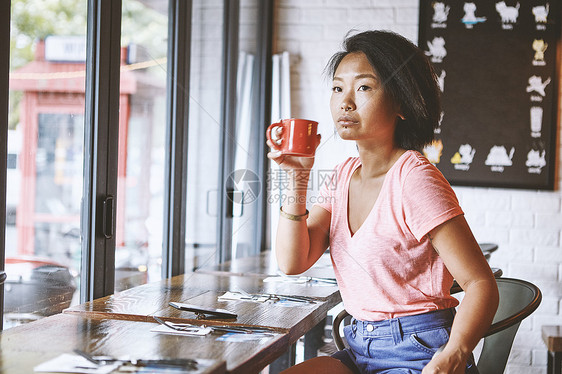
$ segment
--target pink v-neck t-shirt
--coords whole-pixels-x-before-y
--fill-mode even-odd
[[[356,232],[352,235],[348,220],[348,194],[351,177],[361,164],[360,158],[350,158],[336,167],[332,182],[321,187],[318,205],[331,213],[330,238],[330,253],[345,309],[358,320],[375,321],[449,308],[458,305],[458,301],[450,295],[453,278],[432,246],[427,235],[435,227],[463,213],[454,192],[439,170],[417,151],[406,151],[395,163],[386,174],[380,193],[366,220]]]

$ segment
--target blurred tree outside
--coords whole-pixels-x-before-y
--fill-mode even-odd
[[[10,65],[10,72],[18,69],[34,59],[35,44],[38,40],[42,40],[51,35],[71,36],[86,35],[87,27],[87,0],[11,0]],[[121,45],[126,46],[132,43],[137,44],[152,60],[166,56],[167,46],[167,41],[154,38],[154,35],[167,35],[167,14],[163,14],[136,0],[124,0],[122,14],[122,32]],[[19,121],[19,104],[22,96],[21,92],[10,91],[10,106],[9,129],[15,129]],[[165,67],[158,65],[153,67],[165,75]],[[150,0],[144,2],[150,5]]]

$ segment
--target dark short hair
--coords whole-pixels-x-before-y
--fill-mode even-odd
[[[391,99],[399,108],[405,120],[398,120],[394,137],[397,145],[405,149],[421,150],[424,146],[431,143],[434,138],[434,130],[438,128],[441,112],[440,90],[437,83],[437,78],[432,66],[422,50],[407,39],[395,33],[387,31],[367,31],[346,37],[343,44],[343,50],[333,55],[326,66],[326,72],[332,79],[337,68],[345,56],[351,53],[362,52],[366,57],[382,82],[385,91]]]

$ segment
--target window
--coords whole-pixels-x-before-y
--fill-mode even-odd
[[[80,239],[80,215],[83,179],[85,68],[86,0],[66,1],[64,7],[60,4],[35,0],[13,0],[11,17],[10,88],[8,146],[6,245],[5,251],[7,279],[5,285],[4,326],[8,327],[60,312],[78,300],[77,292],[81,262]]]
[[[224,6],[222,2],[211,2],[203,0],[194,0],[192,7],[192,27],[190,69],[188,148],[186,219],[186,260],[185,270],[190,271],[198,267],[213,265],[218,259],[217,233],[219,221],[219,180],[221,149],[221,134],[223,127],[221,123],[221,109],[222,103],[221,94],[223,74],[223,18]]]
[[[0,155],[7,158],[7,170],[0,170],[1,181],[7,180],[7,206],[5,242],[6,274],[3,320],[5,328],[61,312],[64,308],[130,287],[228,259],[258,252],[262,247],[264,144],[263,131],[269,118],[267,111],[267,70],[272,29],[263,33],[264,25],[271,25],[272,1],[138,0],[69,0],[62,3],[37,0],[11,0],[11,5],[10,32],[0,35],[0,46],[10,45],[10,76],[0,76],[0,86],[9,86],[9,98],[0,96],[10,109],[0,121],[0,130],[8,136],[8,149],[0,149]],[[0,12],[0,23],[8,20],[8,12]]]
[[[258,253],[262,248],[262,223],[264,179],[262,170],[264,163],[264,106],[259,102],[268,86],[261,80],[262,62],[269,57],[264,55],[259,45],[269,34],[261,32],[267,2],[255,0],[234,1],[218,3],[199,0],[193,2],[188,165],[187,219],[186,232],[186,270],[207,266],[236,257],[242,257]]]
[[[241,0],[240,5],[240,11],[238,29],[239,38],[237,56],[236,83],[236,93],[235,142],[233,158],[234,163],[227,179],[227,184],[232,188],[234,193],[230,197],[233,208],[231,258],[245,257],[259,252],[258,225],[263,198],[263,185],[265,181],[260,171],[264,155],[261,151],[265,134],[263,123],[259,121],[261,111],[259,105],[255,105],[259,92],[259,75],[258,36],[262,33],[259,29],[259,19],[256,15],[260,9],[258,0]]]
[[[154,0],[141,2],[133,0],[124,0],[122,4],[121,41],[122,56],[120,74],[118,178],[117,195],[115,266],[115,290],[118,291],[152,281],[161,279],[163,211],[166,116],[166,96],[168,9],[167,1]]]

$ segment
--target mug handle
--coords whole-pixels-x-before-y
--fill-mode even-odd
[[[273,123],[267,128],[266,135],[268,139],[271,143],[274,149],[278,151],[282,151],[281,146],[280,138],[276,139],[272,139],[272,130],[279,127],[282,127],[282,123]]]

